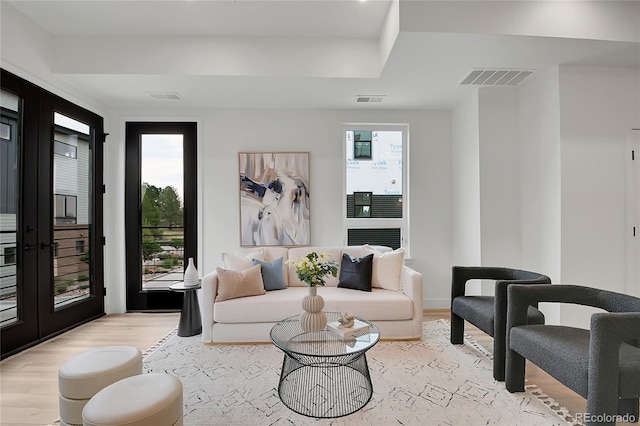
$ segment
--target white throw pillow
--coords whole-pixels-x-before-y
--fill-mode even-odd
[[[372,281],[372,287],[381,288],[389,290],[399,291],[402,289],[401,280],[401,272],[404,265],[404,254],[405,252],[403,248],[399,248],[393,251],[383,253],[375,248],[365,244],[363,247],[365,254],[373,254]]]
[[[224,268],[234,270],[245,270],[253,267],[253,259],[265,261],[263,252],[262,248],[260,248],[246,253],[236,254],[222,253],[222,260]]]

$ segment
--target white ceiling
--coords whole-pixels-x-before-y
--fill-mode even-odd
[[[290,36],[306,37],[319,36],[377,37],[379,33],[389,8],[390,0],[377,0],[368,2],[332,0],[317,1],[295,0],[276,1],[268,0],[129,0],[39,1],[11,0],[14,6],[52,34],[59,36],[158,36],[162,35],[181,36],[263,36],[267,37]]]
[[[471,68],[506,68],[529,69],[541,73],[557,65],[578,64],[636,67],[640,66],[640,33],[630,40],[615,34],[616,27],[633,26],[640,29],[640,11],[623,22],[607,22],[607,16],[598,11],[599,23],[594,26],[583,14],[557,18],[573,20],[583,16],[585,29],[574,23],[558,31],[550,24],[549,36],[537,27],[548,22],[549,18],[538,20],[523,12],[525,2],[491,2],[486,9],[493,19],[503,10],[510,13],[509,23],[517,29],[481,31],[482,17],[464,11],[482,2],[422,2],[406,0],[407,6],[402,6],[395,32],[384,24],[397,5],[390,0],[372,0],[206,1],[202,0],[110,1],[34,1],[4,0],[52,36],[57,50],[50,66],[55,75],[82,92],[106,105],[117,107],[144,107],[371,108],[398,109],[410,108],[449,109],[474,88],[458,85]],[[356,104],[356,95],[385,95],[384,102],[376,104]],[[149,96],[149,92],[178,92],[183,100],[157,100]],[[383,47],[389,33],[396,37],[388,55]],[[415,19],[419,10],[417,3],[427,3],[425,19]],[[576,37],[568,36],[561,31],[575,31]],[[470,23],[469,30],[464,30],[465,19]],[[589,31],[603,22],[592,35]],[[3,30],[3,44],[8,42]]]

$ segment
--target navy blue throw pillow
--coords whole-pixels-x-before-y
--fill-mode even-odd
[[[371,292],[372,284],[372,276],[373,254],[371,254],[355,259],[345,252],[342,257],[338,287]]]

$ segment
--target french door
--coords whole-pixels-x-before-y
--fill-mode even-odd
[[[102,168],[103,118],[38,87],[2,69],[0,139],[0,278],[0,323],[1,353],[3,358],[82,323],[104,315],[102,199]]]
[[[197,122],[127,122],[126,127],[126,167],[125,204],[127,304],[127,311],[149,311],[178,310],[182,304],[183,293],[171,292],[168,287],[177,281],[181,281],[190,256],[197,263],[197,194],[196,188],[197,150]]]

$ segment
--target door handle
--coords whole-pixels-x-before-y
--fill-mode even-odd
[[[26,251],[37,248],[37,245],[31,244],[25,244],[24,249]]]

